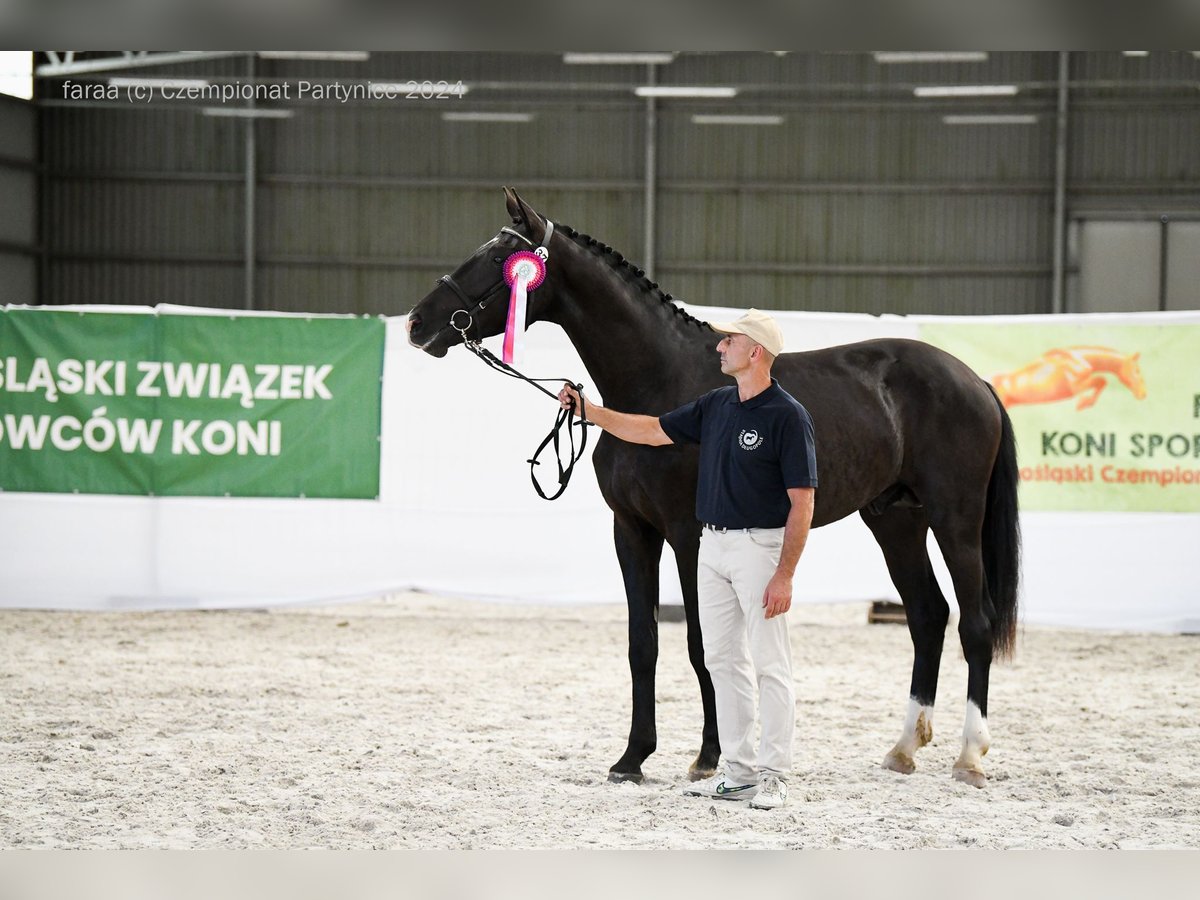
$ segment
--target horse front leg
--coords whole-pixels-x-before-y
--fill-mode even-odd
[[[1107,385],[1106,379],[1101,374],[1095,374],[1086,380],[1076,392],[1081,395],[1076,405],[1077,411],[1091,407],[1096,403],[1100,394]]]
[[[720,750],[715,707],[715,695],[710,674],[705,664],[702,634],[698,612],[697,574],[699,543],[699,524],[689,518],[689,522],[672,531],[670,543],[675,554],[685,610],[689,659],[699,682],[703,712],[703,724],[701,748],[697,757],[689,767],[688,776],[690,780],[697,781],[710,777],[716,773]]]
[[[614,540],[626,590],[628,613],[628,654],[632,683],[632,720],[626,751],[609,772],[609,781],[642,783],[644,777],[641,768],[643,762],[656,748],[655,703],[655,677],[658,650],[659,565],[663,543],[663,537],[643,521],[616,515],[614,523]]]

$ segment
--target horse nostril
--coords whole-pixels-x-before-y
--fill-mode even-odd
[[[415,330],[419,329],[422,323],[421,317],[417,314],[413,312],[408,318],[406,322],[406,331],[411,334]]]

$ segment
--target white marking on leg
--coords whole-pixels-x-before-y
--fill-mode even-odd
[[[932,738],[932,722],[933,706],[920,704],[915,698],[910,698],[901,737],[885,759],[884,767],[908,774],[915,770],[913,756],[917,750],[929,743]]]
[[[962,752],[954,768],[958,770],[965,770],[983,775],[982,758],[987,753],[990,746],[990,738],[986,719],[973,701],[967,701],[963,735],[963,747]]]

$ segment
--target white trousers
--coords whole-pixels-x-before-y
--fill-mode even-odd
[[[726,775],[738,783],[753,783],[766,773],[786,776],[791,771],[795,717],[795,694],[786,614],[766,620],[762,603],[765,590],[778,565],[784,534],[784,528],[721,532],[703,528],[698,564],[698,600],[706,666],[714,684],[719,739]],[[756,758],[754,750],[756,695],[761,723],[760,747]]]

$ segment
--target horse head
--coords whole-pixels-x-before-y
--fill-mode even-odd
[[[477,341],[504,331],[510,292],[503,276],[503,265],[510,255],[521,250],[530,250],[546,244],[547,220],[530,207],[512,188],[504,187],[506,202],[512,223],[480,247],[450,275],[439,279],[437,286],[410,311],[407,321],[409,343],[436,357],[444,357],[450,347],[463,342],[464,338]],[[527,325],[542,318],[552,290],[549,285],[545,284],[530,295],[527,307]],[[547,262],[548,277],[554,266],[552,253]]]
[[[1141,400],[1146,397],[1147,391],[1145,383],[1140,367],[1139,361],[1140,353],[1135,353],[1124,359],[1118,372],[1118,377],[1131,391],[1137,399]]]

